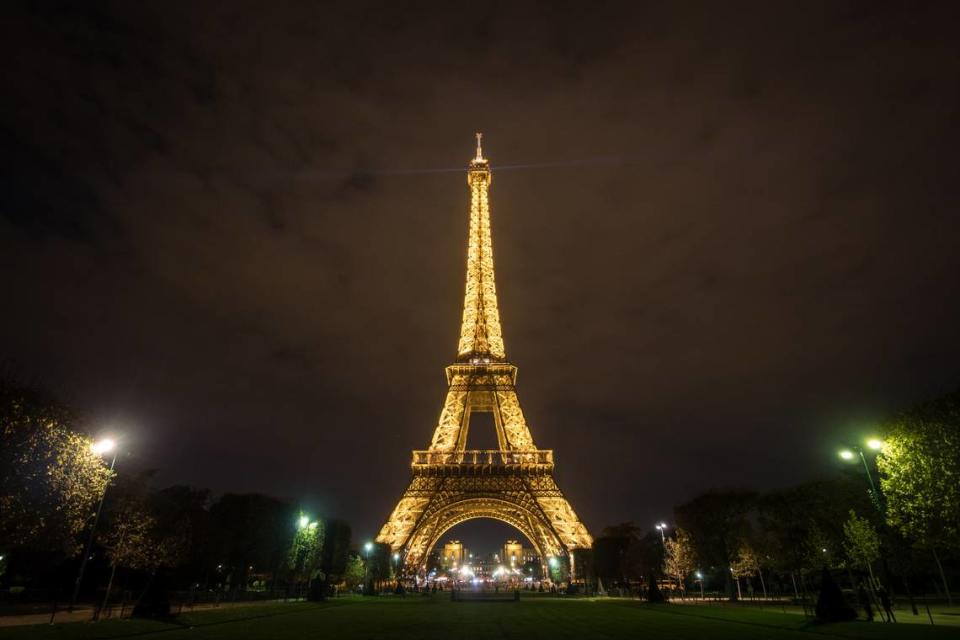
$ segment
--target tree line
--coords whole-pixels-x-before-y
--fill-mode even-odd
[[[606,528],[595,541],[591,554],[581,560],[589,575],[601,585],[620,587],[632,585],[668,585],[681,594],[704,587],[719,590],[732,600],[743,596],[743,590],[765,595],[771,590],[800,599],[820,591],[824,568],[855,586],[896,590],[905,594],[933,589],[952,602],[949,586],[955,576],[960,548],[960,390],[897,414],[880,426],[875,452],[865,448],[852,455],[849,467],[834,476],[767,493],[744,491],[710,491],[674,508],[674,526],[667,531],[643,530],[630,522]]]
[[[79,559],[101,497],[106,495],[91,552],[90,570],[83,586],[87,596],[115,587],[139,591],[159,581],[169,588],[224,591],[296,588],[320,599],[338,587],[354,588],[366,582],[368,593],[391,579],[396,568],[389,546],[377,544],[354,548],[348,522],[310,517],[288,501],[256,493],[213,495],[208,490],[185,486],[153,488],[151,471],[114,473],[93,450],[81,416],[42,393],[0,377],[0,585],[63,590],[76,575]],[[800,599],[823,588],[817,577],[825,568],[854,584],[863,583],[909,593],[935,586],[949,598],[960,552],[960,391],[897,414],[880,427],[881,445],[834,476],[771,492],[710,491],[676,507],[670,528],[645,530],[627,522],[604,529],[590,550],[577,550],[574,559],[578,575],[590,577],[598,588],[645,588],[651,600],[662,597],[661,587],[680,594],[703,588],[721,591],[731,598],[772,591]],[[569,570],[566,558],[554,558],[549,574],[558,583]]]
[[[354,588],[365,582],[383,582],[391,577],[390,547],[374,544],[363,553],[353,547],[350,524],[340,519],[311,518],[287,500],[256,493],[213,495],[209,490],[179,485],[156,489],[151,471],[114,473],[93,448],[81,417],[43,392],[0,378],[0,584],[7,587],[65,593],[75,577],[99,501],[104,498],[81,595],[87,599],[112,588],[141,593],[156,584],[166,589],[223,591],[293,589],[319,599],[337,588]]]

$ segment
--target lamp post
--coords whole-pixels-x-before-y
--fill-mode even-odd
[[[68,610],[72,613],[78,596],[85,570],[91,551],[96,529],[109,485],[109,480],[102,492],[91,528],[72,593]],[[109,469],[113,472],[117,456],[115,440],[109,438],[105,438],[91,444],[91,451],[99,456],[113,451],[112,458]]]
[[[665,548],[665,531],[667,528],[667,524],[662,522],[656,525],[656,529],[661,533],[661,540]]]
[[[739,580],[739,574],[735,571],[734,567],[730,567],[730,571],[735,580],[737,588],[737,599],[742,601],[742,597],[741,586]]]
[[[369,564],[370,558],[370,554],[373,548],[373,543],[369,541],[365,543],[364,548],[366,561],[365,564],[365,588],[370,587],[372,592],[372,582],[370,579],[370,568]]]
[[[866,460],[863,449],[858,446],[853,446],[839,451],[839,456],[846,461],[853,461],[858,455],[862,463],[868,482],[870,489],[870,494],[875,507],[882,516],[883,512],[879,494],[873,479],[872,473]],[[868,448],[874,451],[879,451],[883,446],[883,442],[876,438],[870,438],[866,443]]]

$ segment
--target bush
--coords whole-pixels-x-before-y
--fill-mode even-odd
[[[835,622],[856,619],[856,611],[848,605],[839,587],[826,567],[822,571],[822,584],[815,611],[817,622]]]

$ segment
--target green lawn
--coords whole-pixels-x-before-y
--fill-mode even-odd
[[[529,598],[516,602],[454,602],[439,594],[434,597],[411,596],[368,599],[352,597],[319,604],[303,603],[275,604],[184,613],[174,624],[133,620],[109,620],[98,623],[77,623],[0,629],[3,639],[79,639],[141,637],[175,640],[265,638],[299,640],[319,638],[369,639],[388,638],[410,639],[511,638],[524,639],[659,638],[674,640],[695,639],[778,640],[824,637],[860,639],[913,638],[959,638],[958,627],[937,627],[858,622],[830,625],[813,625],[799,615],[760,610],[674,604],[654,606],[629,600]]]

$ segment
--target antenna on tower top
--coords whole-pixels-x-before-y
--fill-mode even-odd
[[[481,143],[483,134],[480,132],[476,132],[477,146],[477,151],[475,161],[483,161],[484,159],[482,155],[482,150]]]

